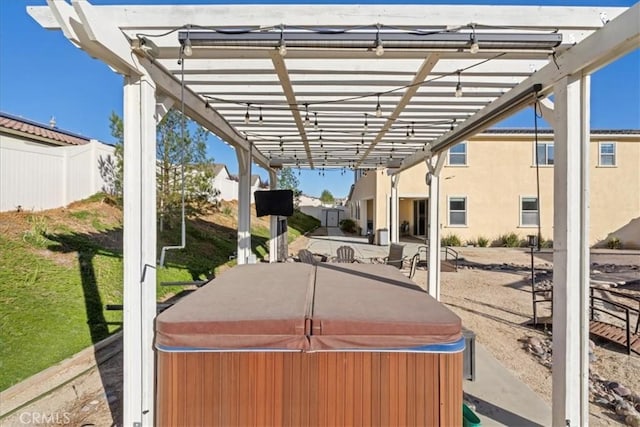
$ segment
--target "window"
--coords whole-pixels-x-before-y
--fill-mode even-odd
[[[615,143],[611,142],[601,142],[599,145],[599,166],[616,166],[616,147]]]
[[[463,166],[467,164],[467,142],[462,142],[457,144],[449,149],[448,165]]]
[[[536,197],[521,197],[520,202],[520,225],[524,227],[533,226],[538,226],[538,201]]]
[[[554,165],[554,147],[553,143],[538,143],[537,148],[537,157],[539,165]],[[533,163],[535,166],[535,157]]]
[[[466,226],[467,223],[466,218],[467,214],[466,209],[466,197],[449,197],[449,226]]]

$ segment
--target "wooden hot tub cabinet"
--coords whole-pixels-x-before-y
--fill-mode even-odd
[[[157,317],[157,424],[161,426],[327,426],[349,425],[408,426],[462,425],[462,352],[465,340],[461,338],[460,319],[391,267],[379,265],[328,265],[316,267],[304,264],[272,264],[236,267],[184,299]]]

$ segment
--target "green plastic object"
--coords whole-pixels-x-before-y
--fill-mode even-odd
[[[481,426],[481,422],[478,416],[465,404],[463,404],[463,427],[474,427]]]

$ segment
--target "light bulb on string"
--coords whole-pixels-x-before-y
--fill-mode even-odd
[[[454,118],[451,123],[450,126],[450,131],[453,131],[454,127],[454,123],[455,124],[457,119]]]
[[[361,140],[361,145],[364,145],[365,141],[364,140],[364,133],[362,133]]]
[[[410,129],[408,125],[406,129],[406,134],[405,136],[407,140],[410,138]]]
[[[364,124],[363,128],[364,126],[364,132],[367,132],[368,130],[368,116],[366,112],[364,115],[365,117]]]
[[[308,108],[308,104],[305,104],[305,113],[304,126],[307,127],[310,125],[309,113]]]
[[[380,102],[380,94],[378,94],[376,110],[376,117],[380,118],[382,115],[382,110]]]
[[[415,137],[415,133],[414,122],[412,122],[411,125],[411,131],[410,136],[411,138]]]
[[[314,129],[317,130],[318,130],[318,125],[317,112],[314,112]]]
[[[319,139],[318,139],[320,144],[320,148],[323,148],[323,142],[322,133],[322,129],[320,129],[320,132]]]
[[[249,124],[250,122],[250,114],[249,112],[250,104],[247,104],[247,107],[246,112],[244,118],[244,122],[245,124]]]
[[[259,125],[262,125],[263,123],[262,107],[259,107]]]
[[[475,24],[472,24],[472,30],[471,43],[469,51],[471,54],[475,54],[479,52],[480,48],[478,43],[477,36],[475,30]]]
[[[287,55],[287,50],[285,41],[284,36],[284,25],[281,25],[281,32],[280,43],[278,49],[279,54],[283,57]]]
[[[457,73],[457,83],[455,91],[455,97],[460,98],[458,97],[462,97],[463,94],[462,87],[460,80],[460,77],[461,73],[459,70]]]
[[[384,55],[384,49],[382,41],[380,35],[380,30],[381,26],[382,25],[378,24],[378,29],[376,37],[376,41],[375,54],[376,56],[380,57]]]
[[[192,46],[189,36],[188,38],[188,35],[184,42],[183,47],[183,54],[188,57],[191,57],[193,53]]]

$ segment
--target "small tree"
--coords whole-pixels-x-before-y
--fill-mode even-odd
[[[320,197],[320,201],[324,204],[333,204],[334,202],[334,197],[330,191],[326,189],[324,190],[323,190]]]
[[[192,133],[193,124],[189,120],[185,126],[184,139],[182,137],[182,114],[176,110],[170,110],[164,117],[157,127],[156,153],[157,157],[157,200],[161,231],[166,223],[172,225],[180,218],[182,193],[182,167],[184,163],[185,208],[187,215],[199,215],[217,203],[218,190],[212,186],[212,170],[209,165],[213,160],[206,157],[206,130],[198,126]],[[110,117],[110,127],[112,135],[116,138],[114,177],[109,181],[115,193],[121,195],[122,191],[123,155],[123,121],[114,111]]]
[[[279,173],[277,183],[277,189],[289,189],[293,191],[294,204],[297,209],[299,206],[299,198],[302,193],[299,188],[299,181],[294,172],[291,168],[285,166]]]

